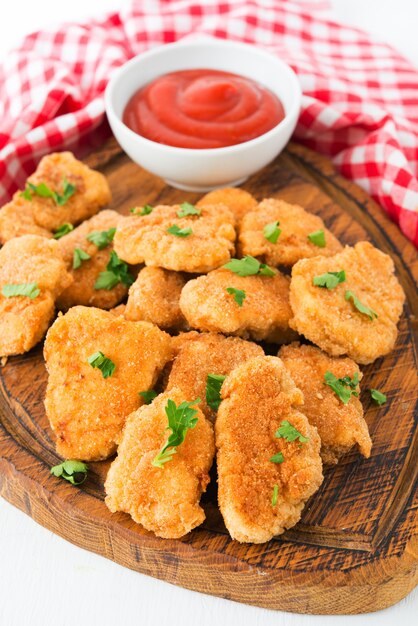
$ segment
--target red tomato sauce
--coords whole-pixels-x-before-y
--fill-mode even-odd
[[[285,116],[283,105],[275,95],[263,86],[245,77],[230,73],[208,69],[198,69],[179,71],[161,76],[136,92],[129,101],[123,113],[123,122],[132,130],[143,137],[162,144],[178,147],[200,149],[225,147],[242,143],[260,136],[275,127]]]

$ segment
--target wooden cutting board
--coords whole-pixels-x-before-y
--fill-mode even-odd
[[[206,522],[181,540],[161,540],[143,529],[124,514],[110,514],[104,503],[103,484],[109,462],[92,463],[88,480],[80,489],[50,475],[49,468],[60,461],[55,453],[53,438],[44,413],[43,400],[47,378],[40,346],[24,356],[9,359],[0,372],[0,494],[42,525],[75,544],[102,555],[132,569],[190,589],[264,607],[302,613],[343,614],[373,611],[392,605],[405,596],[417,584],[418,540],[416,531],[418,436],[414,419],[418,394],[417,370],[418,258],[415,249],[364,192],[338,175],[326,159],[292,143],[275,162],[248,180],[244,187],[260,199],[273,195],[299,204],[320,215],[345,245],[366,239],[392,256],[407,297],[396,348],[390,355],[363,368],[362,399],[373,442],[372,458],[365,460],[355,452],[345,456],[338,466],[328,469],[321,489],[310,500],[297,527],[264,545],[243,545],[229,539],[216,504],[216,475],[204,499]],[[195,201],[198,196],[167,187],[163,181],[138,168],[113,141],[85,160],[106,174],[113,192],[113,207],[125,214],[134,205]],[[369,388],[379,388],[387,394],[388,402],[380,408],[370,402]]]

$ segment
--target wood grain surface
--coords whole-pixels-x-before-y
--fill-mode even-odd
[[[80,489],[50,475],[49,468],[59,461],[42,404],[47,378],[40,345],[25,356],[10,358],[0,372],[0,494],[44,526],[68,540],[130,568],[194,590],[268,608],[303,613],[328,614],[348,614],[374,611],[394,604],[414,588],[418,579],[417,495],[418,433],[416,426],[418,389],[417,368],[418,322],[418,257],[414,248],[362,190],[340,177],[326,159],[292,143],[273,163],[242,185],[259,199],[273,195],[300,204],[320,216],[344,244],[352,244],[365,239],[391,255],[407,297],[395,351],[363,369],[362,399],[373,442],[372,458],[365,460],[355,452],[346,455],[338,465],[326,470],[323,484],[307,505],[298,526],[264,545],[246,545],[230,540],[216,504],[216,475],[203,501],[207,517],[204,524],[179,541],[158,539],[123,514],[110,514],[104,503],[103,484],[109,462],[92,463],[88,479]],[[113,192],[113,207],[126,215],[134,205],[195,201],[198,195],[175,190],[131,162],[113,140],[85,160],[106,174]],[[380,408],[371,402],[368,388],[379,388],[387,394],[388,402]]]

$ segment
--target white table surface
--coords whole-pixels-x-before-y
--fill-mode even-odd
[[[395,623],[410,626],[417,623],[418,607],[418,594],[417,590],[395,606],[381,612],[359,616],[302,616],[251,607],[185,590],[131,571],[103,558],[71,545],[42,527],[0,498],[0,626],[77,626],[82,623],[94,626],[153,626],[217,626],[237,624],[241,626],[391,626]],[[341,21],[363,28],[392,44],[418,66],[418,45],[416,35],[418,20],[418,0],[332,0],[334,15]],[[116,8],[122,3],[117,0],[72,0],[66,3],[55,0],[2,0],[0,12],[0,58],[26,34],[45,25],[68,19],[78,19]]]

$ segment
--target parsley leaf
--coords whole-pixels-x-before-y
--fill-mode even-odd
[[[103,378],[107,378],[112,376],[116,368],[116,364],[107,357],[100,351],[97,351],[88,358],[88,362],[93,368],[97,368],[101,370]]]
[[[114,236],[116,232],[116,228],[112,228],[102,231],[93,231],[85,237],[86,239],[95,245],[96,245],[99,250],[103,249],[109,245],[110,245],[113,240]]]
[[[94,286],[95,290],[103,289],[110,290],[120,283],[127,287],[128,287],[135,281],[134,277],[130,274],[128,266],[125,262],[120,259],[116,252],[112,249],[110,259],[106,267],[106,271],[100,272]]]
[[[59,239],[70,232],[74,230],[74,226],[72,224],[68,223],[64,223],[55,231],[53,235],[54,239]]]
[[[151,214],[153,210],[152,206],[148,204],[146,204],[138,210],[138,207],[134,207],[130,209],[130,212],[134,214],[143,216]]]
[[[277,484],[275,484],[273,488],[271,503],[273,507],[277,505],[279,489]]]
[[[190,402],[184,401],[177,406],[173,400],[168,399],[165,410],[168,420],[168,429],[172,431],[166,442],[159,452],[152,461],[153,466],[163,468],[165,463],[172,460],[173,455],[177,452],[177,446],[184,442],[188,429],[194,428],[198,422],[198,418],[194,417],[197,413],[197,409],[191,407],[200,402],[199,398]]]
[[[278,452],[270,458],[270,461],[276,463],[280,464],[281,463],[284,461],[284,457],[282,453],[280,452]]]
[[[73,269],[77,269],[81,267],[82,262],[90,259],[91,257],[88,253],[83,250],[79,248],[75,248],[73,254]]]
[[[34,299],[39,296],[40,290],[36,282],[31,283],[13,284],[7,284],[3,285],[2,290],[2,295],[8,298],[10,297],[21,296],[29,297],[30,299]]]
[[[189,236],[193,232],[191,228],[190,227],[184,228],[180,228],[177,224],[173,224],[172,226],[167,229],[167,232],[174,235],[178,237],[185,237]]]
[[[200,216],[201,212],[201,210],[196,207],[188,202],[185,202],[180,205],[180,209],[177,212],[177,216],[180,218],[192,215],[196,215]]]
[[[345,282],[346,278],[345,270],[343,270],[336,272],[328,272],[318,276],[314,276],[313,281],[313,285],[318,286],[323,288],[332,289],[336,287],[340,283]]]
[[[79,485],[83,483],[87,478],[88,466],[84,463],[80,461],[76,460],[67,460],[62,463],[51,468],[50,473],[57,477],[61,477],[69,482],[74,485]]]
[[[20,195],[27,200],[32,200],[32,193],[44,198],[52,198],[57,205],[61,206],[65,204],[76,191],[76,186],[68,182],[65,177],[62,184],[63,186],[63,191],[62,195],[51,189],[43,182],[37,185],[28,182],[26,188]]]
[[[234,299],[237,304],[241,307],[243,306],[243,302],[246,297],[246,292],[243,290],[236,289],[231,287],[227,287],[229,288],[226,288],[227,293],[234,296]]]
[[[346,375],[342,378],[337,378],[331,371],[327,371],[324,375],[325,384],[329,386],[344,404],[348,404],[349,401],[352,395],[357,396],[359,395],[356,389],[359,382],[359,376],[357,371],[352,378]]]
[[[223,383],[226,377],[225,375],[212,374],[208,374],[206,382],[206,401],[209,407],[216,411],[217,411],[221,402],[221,398],[220,394]]]
[[[281,425],[275,434],[275,438],[283,438],[290,442],[294,442],[297,438],[302,443],[306,443],[309,439],[301,434],[289,421],[285,420],[281,422]]]
[[[280,222],[279,221],[275,221],[273,222],[268,224],[264,226],[263,232],[265,239],[274,244],[277,243],[278,238],[282,231],[278,227]]]
[[[157,397],[158,393],[152,389],[148,390],[139,392],[139,395],[144,399],[144,403],[147,405],[151,404],[153,400]]]
[[[226,264],[221,267],[228,269],[232,272],[240,276],[247,276],[261,274],[259,275],[273,276],[277,273],[274,270],[265,264],[259,262],[258,260],[251,256],[246,256],[242,259],[232,259]]]
[[[360,302],[360,300],[356,297],[352,291],[345,291],[345,300],[347,301],[352,300],[354,307],[361,313],[368,316],[372,320],[378,317],[377,313],[370,308]]]
[[[326,246],[326,243],[324,230],[321,229],[308,234],[308,240],[312,243],[318,247],[323,248]]]
[[[379,405],[380,406],[384,404],[387,400],[387,396],[383,393],[376,389],[370,389],[371,396],[375,403]]]

